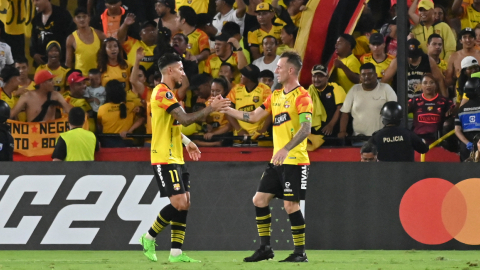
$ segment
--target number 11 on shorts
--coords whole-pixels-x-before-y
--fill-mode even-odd
[[[171,173],[172,183],[179,182],[179,178],[177,170],[169,170],[170,175]]]

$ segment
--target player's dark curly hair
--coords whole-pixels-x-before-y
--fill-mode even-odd
[[[126,101],[126,92],[122,83],[117,80],[112,80],[108,82],[107,83],[105,87],[106,95],[106,103],[109,103],[120,104],[120,118],[124,120],[127,116],[127,108],[125,103]]]
[[[119,41],[112,37],[108,37],[110,38],[105,39],[99,51],[98,52],[97,57],[98,69],[99,69],[101,73],[106,72],[107,68],[108,60],[108,55],[106,49],[108,43],[113,42],[117,43],[118,48],[117,61],[120,67],[120,68],[125,69],[129,66],[128,65],[124,58],[124,51]]]
[[[178,54],[174,53],[166,53],[159,59],[157,64],[160,71],[161,71],[167,66],[177,62],[181,62],[182,60],[182,59]]]

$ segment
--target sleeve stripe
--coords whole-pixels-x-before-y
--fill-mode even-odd
[[[175,103],[170,106],[165,110],[169,113],[173,110],[181,106],[180,105],[177,101],[177,103]]]

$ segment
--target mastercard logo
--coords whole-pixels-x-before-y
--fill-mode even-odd
[[[420,181],[411,186],[404,195],[401,201],[399,210],[400,220],[404,229],[410,237],[421,243],[431,245],[437,245],[445,243],[453,239],[468,245],[480,245],[480,178],[474,178],[463,180],[455,185],[446,180],[438,178],[428,178]]]

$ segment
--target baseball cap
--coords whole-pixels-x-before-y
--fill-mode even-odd
[[[141,29],[143,29],[149,26],[153,26],[155,28],[157,27],[157,23],[155,21],[151,20],[147,21],[146,21],[141,25]]]
[[[473,37],[475,38],[476,36],[475,32],[472,28],[469,27],[462,29],[459,34],[458,37],[460,39],[461,39],[463,35],[468,34],[469,34]]]
[[[384,36],[382,34],[378,33],[374,33],[370,36],[369,41],[369,43],[373,45],[380,45],[384,43]]]
[[[407,41],[407,44],[408,50],[407,54],[409,58],[416,58],[422,55],[423,52],[420,46],[421,45],[419,41],[416,39],[412,38]]]
[[[86,8],[82,7],[77,7],[74,12],[74,16],[76,16],[80,14],[84,14],[88,15],[88,12]]]
[[[260,69],[256,66],[252,64],[249,64],[240,70],[240,73],[247,78],[254,82],[258,82],[258,80],[260,73]]]
[[[78,72],[74,72],[70,74],[67,79],[68,84],[70,85],[74,83],[82,82],[83,81],[88,79],[82,75],[82,74]]]
[[[215,38],[215,40],[227,42],[229,40],[230,36],[225,33],[220,33],[219,35],[215,36],[214,40]]]
[[[258,4],[255,11],[257,12],[262,11],[272,11],[273,13],[273,8],[269,3],[265,3],[263,2],[259,4]]]
[[[312,69],[312,75],[319,73],[325,75],[323,76],[327,76],[328,72],[327,66],[326,68],[324,65],[315,65]]]
[[[167,7],[168,7],[172,9],[176,8],[175,7],[175,1],[173,0],[158,0],[155,2],[159,2],[161,3]]]
[[[434,3],[432,1],[428,0],[421,0],[419,4],[418,5],[418,9],[423,8],[426,10],[429,10],[434,8]]]
[[[51,41],[47,44],[46,48],[46,52],[48,52],[51,48],[56,47],[57,47],[59,51],[61,51],[61,47],[60,43],[54,40],[52,41]]]
[[[466,56],[468,57],[463,58],[461,62],[461,67],[462,69],[477,65],[479,65],[478,61],[475,57],[471,56]]]
[[[34,81],[36,85],[39,85],[51,79],[55,78],[55,75],[46,70],[40,70],[40,71],[36,73],[34,77]]]

